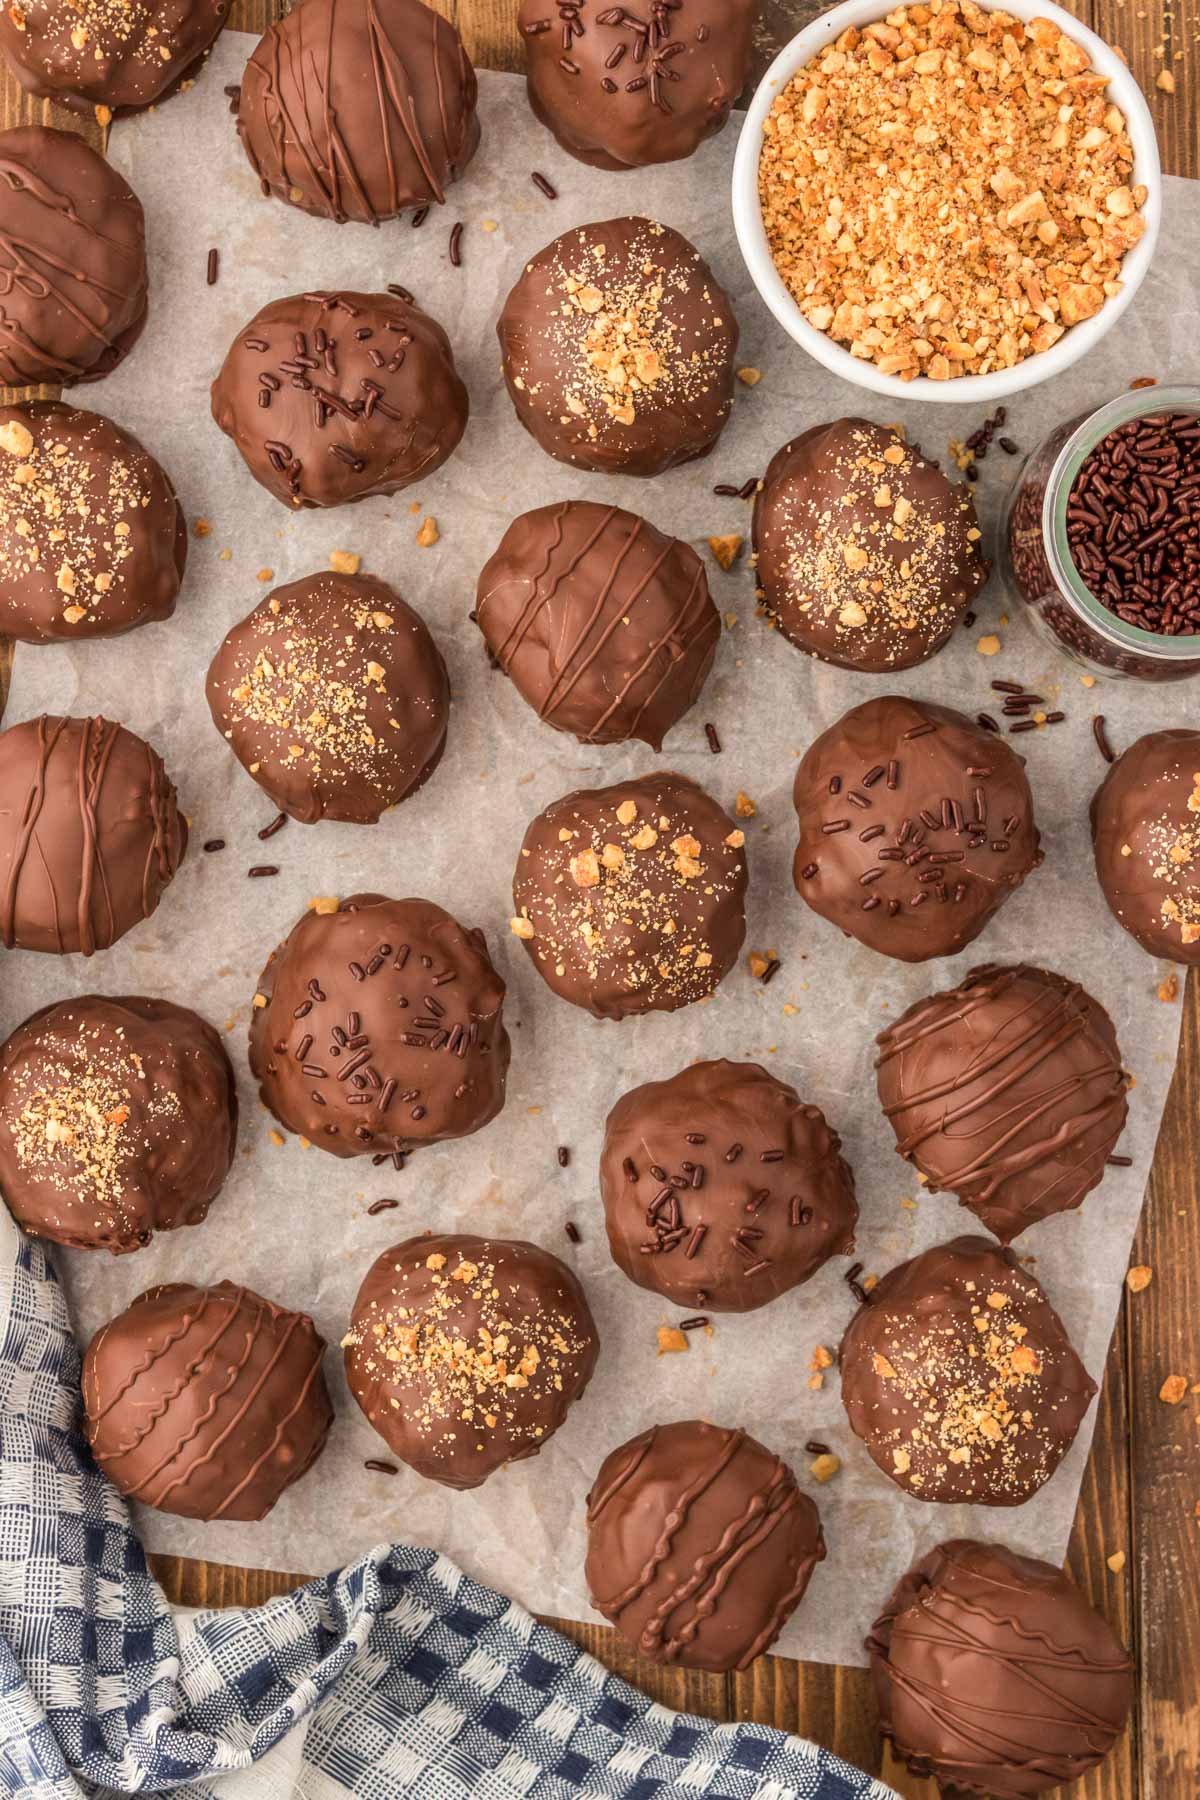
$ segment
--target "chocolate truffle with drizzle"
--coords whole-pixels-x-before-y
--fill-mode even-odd
[[[796,889],[812,909],[873,949],[909,963],[956,953],[978,936],[994,912],[1043,860],[1023,761],[998,736],[985,733],[961,713],[933,704],[891,694],[856,706],[813,742],[799,765],[793,789],[800,834],[793,865]]]
[[[819,1516],[811,1499],[799,1490],[790,1467],[749,1434],[695,1419],[651,1428],[617,1448],[605,1460],[588,1497],[586,1578],[592,1603],[641,1654],[657,1662],[717,1672],[744,1669],[769,1648],[802,1599],[815,1566],[826,1554]]]
[[[1200,964],[1200,732],[1183,728],[1149,733],[1139,739],[1113,763],[1090,803],[1096,872],[1104,897],[1117,920],[1149,954],[1181,964]]]
[[[721,130],[748,77],[756,10],[753,0],[633,0],[629,5],[597,0],[522,0],[517,22],[526,46],[531,109],[568,153],[595,168],[618,171],[688,158],[704,140]]]
[[[131,434],[101,415],[52,401],[0,409],[0,633],[30,643],[115,636],[173,614],[187,558],[187,526],[168,474]]]
[[[754,1063],[695,1062],[668,1080],[647,1083],[625,1094],[608,1115],[599,1175],[612,1258],[629,1278],[681,1307],[740,1312],[754,1310],[809,1279],[832,1255],[852,1251],[857,1213],[853,1176],[819,1107],[804,1104],[795,1090]]]
[[[18,387],[46,384],[73,385],[110,375],[137,341],[145,324],[148,284],[142,205],[121,175],[79,136],[31,124],[0,132],[0,292],[0,385]]]
[[[529,262],[506,300],[498,326],[505,380],[519,419],[544,451],[559,460],[594,472],[650,477],[709,453],[731,415],[738,328],[731,303],[699,252],[675,230],[644,217],[624,217],[582,226],[554,240]]]
[[[514,521],[479,577],[475,617],[493,658],[544,721],[584,743],[618,743],[637,738],[660,751],[663,737],[695,702],[711,668],[722,625],[700,559],[690,545],[666,535],[635,513],[585,500],[568,500],[523,514]]]
[[[445,201],[446,191],[471,161],[479,142],[476,77],[456,28],[420,0],[303,0],[266,32],[245,67],[237,103],[238,133],[264,192],[321,218],[379,224],[409,209]]]
[[[43,715],[0,732],[0,940],[5,946],[59,954],[105,950],[154,911],[183,860],[188,842],[188,824],[178,807],[175,790],[157,753],[139,736],[103,718],[66,718]]]
[[[930,1502],[1017,1506],[1030,1499],[1054,1473],[1073,1441],[1097,1388],[1078,1357],[1043,1288],[1010,1251],[980,1237],[964,1236],[929,1250],[896,1267],[873,1288],[846,1330],[840,1352],[842,1396],[851,1426],[881,1470],[912,1497]]]
[[[948,1188],[1005,1244],[1042,1219],[1078,1206],[1099,1183],[1127,1118],[1127,1083],[1110,1015],[1082,987],[1056,974],[1027,965],[989,966],[973,970],[959,986],[917,1003],[878,1037],[877,1080],[880,1103],[896,1135],[898,1153],[920,1170],[930,1193]]]
[[[928,659],[945,644],[988,577],[973,502],[966,485],[954,486],[893,428],[853,418],[811,428],[779,451],[769,466],[755,501],[753,535],[760,596],[773,622],[798,647],[839,666],[876,674],[909,668]]]
[[[235,1145],[238,1110],[233,1071],[217,1032],[195,1013],[165,1000],[88,995],[43,1008],[26,1020],[0,1048],[0,1186],[15,1218],[30,1234],[82,1249],[106,1248],[115,1253],[133,1251],[149,1242],[154,1232],[202,1222],[230,1169]]]
[[[652,1011],[673,1011],[710,995],[734,965],[745,934],[744,900],[747,876],[743,831],[698,785],[679,774],[668,772],[565,795],[538,815],[527,830],[514,877],[512,932],[522,940],[542,978],[561,997],[601,1018],[620,1019]]]
[[[307,1472],[322,1450],[334,1416],[321,1365],[326,1346],[308,1315],[283,1309],[245,1287],[224,1280],[213,1285],[171,1284],[149,1289],[93,1337],[83,1361],[82,1384],[86,1433],[97,1463],[122,1494],[163,1511],[201,1520],[257,1521],[265,1516],[287,1489]]]
[[[265,1105],[284,1126],[338,1156],[394,1157],[400,1167],[405,1153],[416,1145],[469,1135],[488,1123],[502,1108],[511,1046],[501,1018],[505,989],[488,956],[482,932],[466,929],[432,901],[365,894],[348,897],[335,911],[310,910],[271,956],[253,999],[249,1059]]]
[[[449,711],[449,681],[443,660],[422,618],[385,583],[363,575],[320,572],[274,590],[228,633],[210,667],[206,691],[213,720],[243,765],[282,812],[307,824],[326,818],[369,824],[420,788],[442,759]]]
[[[397,295],[323,291],[292,296],[269,303],[237,336],[212,387],[212,412],[217,425],[232,438],[255,480],[291,508],[330,507],[402,489],[440,468],[461,440],[470,410],[467,391],[456,371],[449,340],[437,321]]]
[[[1028,1800],[1078,1779],[1104,1759],[1124,1729],[1134,1693],[1134,1663],[1108,1624],[1060,1569],[995,1544],[959,1539],[940,1544],[917,1562],[898,1583],[866,1640],[883,1733],[905,1764],[918,1776],[933,1775],[946,1795]]]
[[[66,6],[55,0],[21,0],[21,4],[0,9],[0,43],[14,74],[28,93],[89,113],[103,105],[114,115],[140,110],[170,97],[203,59],[226,21],[229,0],[104,0],[73,0]]]
[[[369,1269],[356,1298],[351,1326],[343,1341],[348,1385],[370,1423],[397,1456],[424,1477],[458,1489],[477,1487],[500,1468],[537,1454],[587,1388],[598,1357],[599,1340],[587,1299],[575,1275],[556,1256],[532,1243],[464,1235],[425,1234],[386,1250]]]

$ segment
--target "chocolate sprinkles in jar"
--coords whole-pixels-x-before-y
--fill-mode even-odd
[[[1135,387],[1092,413],[1065,422],[1028,457],[1014,489],[1001,535],[1008,576],[1048,634],[1079,660],[1101,672],[1154,681],[1173,680],[1200,674],[1200,388],[1152,386]]]

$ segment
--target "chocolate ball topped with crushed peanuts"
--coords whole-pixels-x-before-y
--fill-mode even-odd
[[[504,1465],[536,1455],[564,1422],[572,1403],[584,1393],[596,1364],[600,1341],[585,1294],[575,1275],[554,1255],[530,1242],[425,1233],[384,1252],[367,1273],[356,1298],[350,1330],[343,1340],[348,1384],[363,1413],[394,1454],[424,1477],[458,1489],[477,1487]]]
[[[510,1046],[502,1015],[505,986],[488,956],[485,939],[429,900],[358,894],[342,900],[319,896],[266,964],[253,1000],[248,1057],[264,1104],[286,1128],[341,1158],[365,1155],[403,1167],[405,1154],[417,1145],[469,1135],[491,1121],[503,1107]]]
[[[797,646],[833,664],[874,674],[901,670],[925,661],[944,645],[988,577],[970,489],[952,484],[893,428],[853,418],[813,427],[783,447],[773,458],[755,501],[753,530],[759,593],[772,621]]]
[[[523,942],[541,976],[558,995],[598,1017],[617,1020],[652,1011],[673,1011],[711,995],[736,961],[745,933],[744,903],[747,875],[743,830],[696,784],[678,773],[666,772],[564,796],[535,817],[526,834],[514,876],[512,933]]]
[[[928,5],[902,6],[860,29],[851,25],[781,89],[764,121],[758,184],[765,235],[778,273],[808,322],[885,375],[942,381],[1006,369],[1053,346],[1074,325],[1097,314],[1121,286],[1122,259],[1144,233],[1146,188],[1133,182],[1134,156],[1126,121],[1083,48],[1049,19],[1020,20],[1002,10],[986,11],[966,0],[930,0]]]
[[[139,110],[170,97],[204,57],[228,16],[228,0],[70,0],[66,6],[55,0],[21,0],[0,10],[0,42],[13,73],[29,93],[89,113],[104,107],[111,115]]]
[[[1044,1485],[1070,1447],[1097,1388],[1081,1362],[1043,1288],[1011,1251],[980,1237],[965,1236],[928,1250],[892,1270],[870,1291],[843,1337],[840,1355],[842,1394],[850,1425],[882,1471],[914,1498],[948,1504],[1021,1505]]]
[[[38,402],[0,409],[0,634],[30,643],[114,636],[173,614],[187,558],[187,528],[182,509],[167,473],[133,436],[104,416],[56,402]]]
[[[213,720],[243,765],[283,813],[308,824],[325,818],[369,824],[421,787],[442,759],[449,711],[449,679],[440,653],[422,618],[385,583],[364,575],[324,571],[276,589],[228,633],[208,672],[207,693]]]
[[[505,379],[520,421],[549,456],[589,471],[650,477],[709,453],[731,414],[738,327],[730,300],[697,250],[675,230],[645,217],[623,217],[580,227],[557,238],[530,261],[506,300],[498,326]]]
[[[217,1032],[194,1012],[165,1000],[87,995],[43,1008],[25,1021],[0,1048],[0,1186],[16,1221],[33,1235],[82,1249],[105,1248],[114,1253],[136,1251],[156,1232],[201,1223],[230,1170],[235,1145],[238,1110],[233,1071]]]
[[[1091,821],[1096,870],[1103,895],[1117,920],[1149,954],[1181,964],[1200,964],[1200,732],[1183,728],[1149,733],[1135,741],[1113,764],[1091,800]]]

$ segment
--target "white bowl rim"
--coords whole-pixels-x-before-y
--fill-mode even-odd
[[[1060,373],[1080,359],[1116,323],[1132,301],[1150,265],[1161,225],[1162,179],[1157,140],[1149,107],[1132,73],[1109,45],[1086,25],[1051,0],[1011,0],[983,9],[1007,11],[1024,21],[1047,17],[1087,50],[1094,68],[1108,77],[1113,100],[1125,114],[1134,153],[1134,182],[1149,189],[1142,212],[1147,224],[1142,237],[1122,261],[1122,291],[1107,300],[1098,314],[1072,327],[1048,350],[1029,356],[1011,368],[939,382],[922,375],[907,381],[881,373],[875,364],[856,357],[806,319],[776,269],[767,242],[758,196],[758,169],[763,122],[775,97],[792,76],[851,25],[862,25],[887,16],[886,0],[844,0],[799,32],[775,57],[760,83],[745,114],[735,154],[732,181],[732,208],[735,231],[745,265],[762,299],[790,337],[832,373],[859,386],[898,399],[977,404],[1002,399]]]

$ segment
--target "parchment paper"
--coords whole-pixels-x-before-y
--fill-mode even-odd
[[[655,760],[643,747],[587,750],[540,724],[503,677],[490,673],[470,612],[478,570],[517,511],[566,496],[607,495],[693,542],[748,527],[749,508],[710,489],[757,474],[790,434],[846,412],[897,416],[935,457],[982,422],[972,411],[883,403],[826,375],[782,334],[753,295],[733,239],[726,201],[735,127],[684,164],[624,177],[594,173],[563,156],[529,113],[520,79],[482,74],[483,149],[448,204],[422,226],[337,227],[260,198],[221,89],[239,76],[253,39],[226,32],[193,92],[114,132],[110,152],[146,204],[151,255],[151,316],[144,340],[120,371],[79,398],[130,426],[172,471],[190,519],[205,518],[176,618],[109,644],[18,651],[8,721],[48,709],[115,715],[160,747],[193,822],[193,850],[156,916],[92,963],[17,953],[4,957],[0,1025],[7,1032],[37,1005],[87,990],[168,994],[226,1029],[245,1107],[237,1167],[207,1221],[127,1258],[61,1254],[83,1337],[153,1282],[234,1277],[313,1315],[336,1347],[363,1272],[387,1245],[426,1227],[530,1236],[573,1262],[587,1286],[604,1344],[593,1386],[544,1453],[467,1494],[362,1467],[384,1450],[347,1394],[336,1348],[326,1360],[339,1416],[321,1463],[259,1525],[199,1524],[147,1511],[139,1521],[149,1548],[250,1565],[321,1571],[390,1536],[433,1544],[537,1610],[586,1619],[582,1499],[604,1453],[649,1422],[699,1414],[745,1426],[791,1460],[820,1506],[830,1551],[780,1648],[817,1661],[859,1662],[863,1628],[910,1559],[943,1537],[969,1532],[1062,1560],[1093,1422],[1050,1484],[1019,1512],[938,1508],[907,1498],[877,1471],[847,1429],[833,1371],[819,1393],[806,1385],[814,1346],[835,1346],[853,1307],[840,1260],[770,1307],[691,1336],[689,1353],[657,1359],[655,1327],[679,1315],[619,1274],[607,1253],[595,1175],[604,1117],[621,1091],[706,1055],[760,1059],[827,1111],[856,1171],[862,1214],[858,1253],[870,1273],[975,1225],[950,1197],[922,1196],[876,1106],[871,1038],[893,1016],[982,960],[1028,957],[1085,981],[1112,1012],[1136,1085],[1122,1151],[1133,1156],[1075,1213],[1039,1226],[1021,1239],[1091,1371],[1100,1377],[1177,1044],[1179,1008],[1155,997],[1163,973],[1112,921],[1092,877],[1085,804],[1102,771],[1089,720],[1104,711],[1118,747],[1145,729],[1195,718],[1196,688],[1081,683],[1079,668],[1037,640],[994,576],[978,616],[933,663],[894,680],[854,676],[806,659],[755,618],[750,571],[710,572],[719,607],[736,615],[703,698],[662,754],[731,807],[739,787],[752,795],[748,948],[774,948],[784,966],[765,990],[741,964],[709,1004],[614,1027],[554,998],[508,930],[511,872],[527,819],[563,791],[640,772]],[[248,1009],[262,963],[314,895],[368,889],[428,895],[486,932],[507,981],[514,1052],[506,1110],[474,1138],[419,1152],[403,1174],[272,1141],[245,1064]],[[1065,724],[1023,736],[1047,860],[964,957],[911,969],[843,940],[798,901],[790,880],[794,759],[847,706],[890,687],[998,714],[995,676],[1023,680],[1068,713]],[[585,476],[545,458],[518,426],[499,378],[494,319],[525,258],[569,226],[634,210],[661,216],[700,246],[737,302],[744,364],[760,368],[711,460],[651,482]],[[284,583],[325,564],[331,549],[351,549],[423,611],[448,658],[455,693],[447,758],[425,790],[373,828],[290,825],[264,846],[255,835],[274,813],[210,724],[202,678],[222,634],[264,594],[258,570]],[[271,297],[316,286],[379,287],[402,282],[448,327],[474,408],[464,445],[420,490],[338,511],[293,516],[255,485],[209,417],[208,386],[234,333]],[[1158,264],[1121,326],[1081,365],[1012,403],[1007,430],[1022,446],[1141,375],[1195,372],[1200,225],[1195,186],[1170,181]],[[981,511],[992,523],[1018,464],[994,447],[981,469]],[[816,1436],[843,1457],[840,1475],[818,1489],[803,1445]],[[463,268],[449,265],[448,232],[464,220]],[[442,533],[432,550],[413,541],[426,513]],[[1003,652],[989,661],[975,649],[984,632],[998,632]],[[205,287],[208,248],[220,248],[219,284]],[[277,879],[246,880],[251,864],[279,862]],[[536,168],[560,190],[551,203],[529,181]],[[401,1208],[368,1218],[367,1205],[394,1195]],[[706,748],[704,721],[718,724],[723,753]]]

